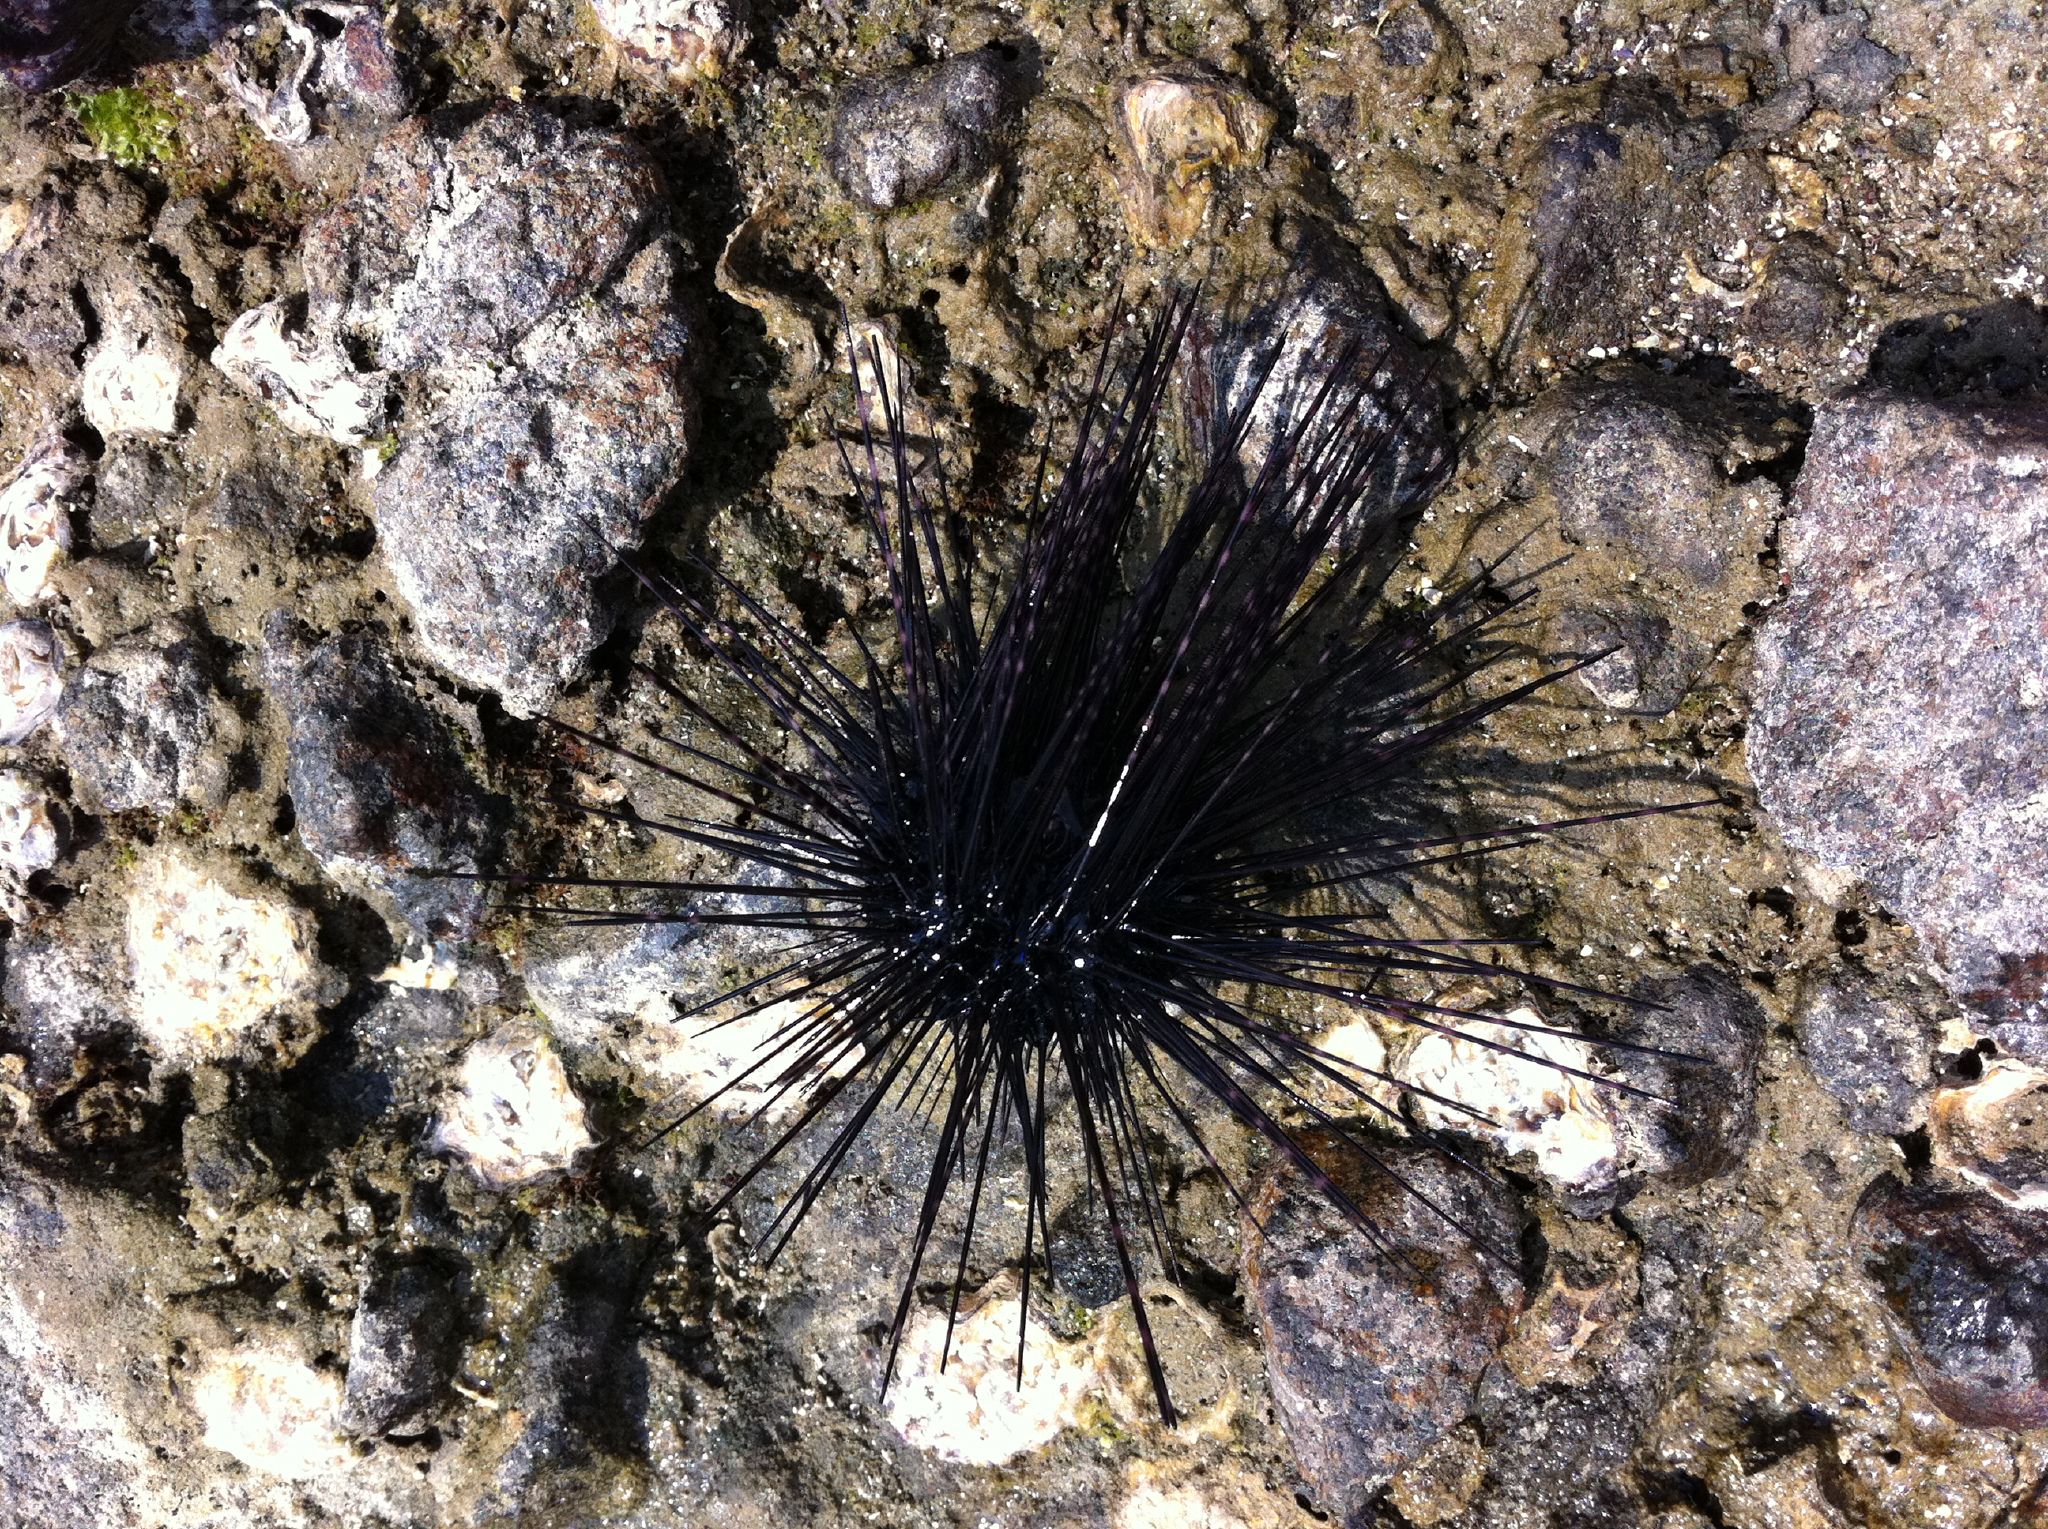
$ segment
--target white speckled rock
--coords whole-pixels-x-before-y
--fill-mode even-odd
[[[0,771],[0,915],[21,923],[27,911],[22,889],[28,877],[55,864],[63,851],[64,831],[54,800],[45,786],[19,770]]]
[[[1047,1443],[1076,1421],[1078,1408],[1097,1381],[1097,1361],[1091,1345],[1061,1341],[1034,1318],[1025,1323],[1023,1383],[1018,1385],[1017,1352],[1021,1313],[1019,1296],[1006,1285],[961,1315],[954,1329],[943,1373],[939,1366],[948,1322],[944,1307],[915,1311],[906,1328],[884,1409],[889,1422],[908,1443],[947,1460],[979,1466],[1001,1465]]]
[[[1598,1072],[1595,1055],[1585,1043],[1564,1036],[1528,1032],[1479,1020],[1459,1021],[1465,1035],[1426,1034],[1404,1057],[1398,1070],[1403,1082],[1453,1103],[1448,1105],[1418,1094],[1417,1105],[1428,1124],[1487,1139],[1508,1155],[1531,1154],[1538,1170],[1568,1196],[1601,1196],[1615,1189],[1621,1165],[1614,1114],[1593,1084],[1547,1063]],[[1519,1024],[1545,1024],[1544,1018],[1531,1008],[1520,1006],[1503,1017]]]
[[[489,1188],[512,1188],[569,1170],[578,1156],[596,1143],[587,1127],[584,1106],[571,1087],[560,1056],[544,1030],[530,1021],[513,1021],[471,1046],[459,1065],[451,1093],[436,1120],[431,1139],[434,1149],[453,1153]]]
[[[229,863],[203,861],[183,849],[158,850],[138,868],[128,891],[126,940],[133,985],[132,1019],[151,1051],[171,1066],[186,1067],[243,1055],[295,1059],[313,1040],[312,1014],[327,993],[330,977],[315,953],[316,928],[312,914]]]
[[[178,397],[188,369],[183,336],[170,301],[147,279],[131,289],[119,273],[106,275],[94,297],[102,327],[100,337],[87,353],[82,372],[82,408],[88,422],[105,437],[123,434],[168,435],[176,429]]]
[[[290,1345],[278,1339],[252,1338],[234,1349],[208,1355],[190,1389],[190,1402],[202,1421],[204,1442],[255,1470],[286,1479],[307,1479],[339,1469],[348,1464],[348,1447],[336,1424],[344,1390],[340,1375],[310,1366]]]
[[[379,430],[385,414],[382,373],[357,373],[340,347],[308,336],[285,334],[289,303],[280,299],[242,314],[228,329],[212,356],[213,364],[242,389],[267,404],[287,427],[303,433],[326,436],[342,444],[361,445]]]
[[[79,492],[90,475],[90,464],[79,449],[60,437],[47,442],[32,452],[0,491],[0,583],[16,606],[26,608],[40,603],[49,594],[49,576],[55,565],[69,552],[73,541],[71,519]]]

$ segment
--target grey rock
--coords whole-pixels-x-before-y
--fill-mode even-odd
[[[1086,1194],[1074,1200],[1056,1216],[1045,1232],[1045,1254],[1053,1282],[1061,1291],[1087,1308],[1098,1309],[1126,1300],[1127,1286],[1112,1231],[1100,1198]]]
[[[1935,1024],[1920,1008],[1879,988],[1869,978],[1853,972],[1819,983],[1803,994],[1797,1018],[1801,1051],[1822,1088],[1843,1106],[1852,1129],[1866,1134],[1896,1136],[1926,1124],[1934,1074]]]
[[[829,156],[834,173],[850,197],[871,207],[888,210],[917,202],[954,183],[980,173],[991,164],[1022,96],[1022,81],[1013,61],[998,44],[937,63],[849,83],[836,102]]]
[[[660,178],[645,151],[617,133],[578,130],[538,110],[500,103],[452,133],[435,118],[417,119],[398,128],[372,153],[355,194],[309,227],[302,250],[312,333],[369,348],[382,369],[399,372],[508,361],[513,348],[545,319],[591,296],[627,264],[659,206]]]
[[[701,929],[684,922],[665,921],[587,929],[541,927],[519,953],[520,971],[534,1002],[548,1018],[555,1038],[571,1053],[595,1045],[651,1004],[662,1006],[685,988]]]
[[[350,1432],[365,1436],[393,1432],[413,1422],[443,1394],[454,1371],[459,1310],[456,1286],[445,1270],[425,1262],[404,1262],[379,1270],[366,1284],[351,1323],[346,1386],[340,1422]]]
[[[474,883],[443,879],[441,872],[472,873],[485,868],[498,832],[498,808],[471,776],[451,729],[403,684],[380,640],[366,632],[311,642],[282,611],[266,622],[264,673],[288,721],[288,779],[300,840],[342,886],[387,897],[402,919],[429,938],[457,937],[471,932],[484,907],[484,892]]]
[[[645,250],[604,303],[567,314],[530,335],[516,353],[519,369],[501,383],[459,396],[409,435],[376,480],[374,496],[381,546],[400,593],[415,612],[418,638],[440,664],[469,683],[496,691],[516,715],[544,712],[610,630],[614,604],[599,589],[621,552],[637,546],[645,520],[681,475],[695,404],[680,372],[689,336],[673,309],[673,271],[665,247]]]
[[[28,1056],[30,1084],[46,1088],[71,1078],[80,1048],[127,1030],[127,970],[125,954],[112,934],[91,931],[83,917],[39,922],[16,932],[5,949],[4,993],[9,1020]]]
[[[218,687],[218,664],[204,636],[186,621],[169,619],[104,647],[70,676],[55,718],[55,734],[70,768],[78,801],[90,811],[169,810],[183,804],[206,810],[220,806],[232,792],[244,733],[240,717]]]
[[[1391,1257],[1290,1166],[1278,1162],[1252,1187],[1249,1212],[1266,1230],[1245,1229],[1244,1263],[1248,1300],[1260,1323],[1274,1399],[1301,1468],[1317,1496],[1342,1515],[1358,1511],[1375,1489],[1470,1412],[1480,1376],[1494,1359],[1524,1296],[1518,1277],[1393,1178],[1366,1165],[1333,1137],[1303,1137],[1303,1146],[1369,1218],[1399,1258]],[[1494,1247],[1516,1247],[1520,1210],[1507,1190],[1418,1146],[1374,1143],[1385,1165]]]
[[[1862,35],[1868,18],[1859,7],[1825,3],[1821,0],[1783,0],[1773,18],[1783,40],[1782,62],[1790,78],[1808,83],[1818,104],[1843,112],[1867,112],[1882,100],[1895,78],[1907,68],[1900,60]]]
[[[521,716],[544,711],[610,629],[611,610],[596,588],[682,473],[696,399],[684,370],[691,337],[678,307],[672,251],[653,237],[662,206],[660,178],[648,153],[621,134],[576,128],[534,109],[499,103],[463,126],[444,116],[402,125],[374,151],[355,195],[309,227],[302,253],[308,288],[308,331],[314,342],[353,349],[418,393],[373,492],[380,546],[428,653],[462,681],[497,692]]]
[[[1887,908],[1914,925],[1939,963],[1951,991],[1994,1021],[2048,1018],[2048,829],[2035,805],[2048,790],[2048,651],[2040,640],[2040,613],[2048,601],[2048,418],[2041,405],[1928,401],[1877,392],[1842,400],[1820,411],[1780,548],[1788,591],[1759,636],[1748,759],[1762,801],[1789,842],[1832,866],[1864,877]]]
[[[175,524],[194,491],[192,476],[172,449],[132,436],[113,440],[98,465],[94,503],[87,517],[93,542],[102,549],[160,534],[169,524]]]
[[[445,1084],[449,1062],[472,1037],[471,1018],[477,1007],[465,993],[393,986],[352,1024],[353,1064],[363,1075],[362,1091],[370,1095],[379,1109],[423,1110],[433,1092]]]
[[[1887,1175],[1874,1182],[1857,1207],[1853,1231],[1863,1274],[1878,1293],[1895,1336],[1931,1398],[1947,1415],[1973,1427],[2038,1428],[2048,1424],[2048,1221],[2004,1206],[1987,1193],[1905,1185]]]

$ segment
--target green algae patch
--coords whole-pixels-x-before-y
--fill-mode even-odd
[[[178,118],[150,92],[139,87],[125,86],[72,97],[71,106],[75,121],[96,150],[125,168],[135,169],[160,164],[176,155],[178,144]]]

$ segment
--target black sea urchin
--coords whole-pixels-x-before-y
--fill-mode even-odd
[[[1403,939],[1374,907],[1419,868],[1567,824],[1524,826],[1482,841],[1426,829],[1417,809],[1446,743],[1570,669],[1470,700],[1491,659],[1478,643],[1520,599],[1475,580],[1423,615],[1360,611],[1377,589],[1372,549],[1338,533],[1363,519],[1399,523],[1383,470],[1401,421],[1374,401],[1371,358],[1350,358],[1317,382],[1252,466],[1243,465],[1259,388],[1218,418],[1145,556],[1132,551],[1160,465],[1163,407],[1195,306],[1185,298],[1167,305],[1122,357],[1100,361],[1074,446],[1050,488],[1043,467],[1009,583],[979,599],[942,493],[912,469],[903,420],[886,387],[863,411],[864,445],[849,464],[886,577],[893,641],[854,631],[858,663],[842,665],[749,592],[707,569],[701,598],[646,576],[699,648],[797,743],[794,755],[773,753],[695,698],[676,675],[646,674],[716,745],[665,740],[631,757],[731,804],[743,820],[634,819],[773,874],[779,890],[749,911],[688,906],[687,899],[759,889],[730,879],[673,884],[560,881],[674,895],[673,917],[788,931],[792,945],[772,975],[727,995],[730,1019],[803,1000],[738,1080],[805,1095],[794,1122],[720,1203],[846,1100],[780,1219],[785,1241],[884,1102],[929,1098],[938,1136],[893,1327],[889,1370],[947,1195],[968,1196],[952,1298],[956,1310],[993,1145],[1021,1141],[1027,1189],[1024,1278],[1047,1238],[1047,1108],[1067,1098],[1134,1311],[1161,1414],[1175,1416],[1139,1292],[1138,1233],[1172,1266],[1139,1100],[1163,1109],[1212,1163],[1185,1091],[1211,1095],[1300,1170],[1370,1237],[1374,1226],[1288,1134],[1289,1112],[1335,1127],[1298,1084],[1329,1079],[1399,1126],[1359,1072],[1236,995],[1264,988],[1337,999],[1432,1029],[1454,1027],[1465,1011],[1393,996],[1390,974],[1496,975],[1473,941]],[[1379,1164],[1369,1138],[1339,1131],[1355,1152]]]

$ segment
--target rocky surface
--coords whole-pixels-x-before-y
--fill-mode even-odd
[[[2012,0],[1501,3],[753,6],[716,0],[505,6],[0,0],[0,1310],[0,1520],[48,1529],[381,1525],[829,1525],[1452,1529],[1998,1529],[2048,1504],[2039,1265],[2048,1209],[2041,631],[2048,267],[2038,18]],[[708,742],[638,666],[727,721],[754,715],[624,561],[715,594],[707,564],[839,655],[882,601],[838,452],[874,368],[843,363],[844,334],[877,341],[995,574],[1048,426],[1062,440],[1098,343],[1170,285],[1205,293],[1181,394],[1193,443],[1265,364],[1248,469],[1334,358],[1373,363],[1370,412],[1397,425],[1375,515],[1395,599],[1421,612],[1484,565],[1518,609],[1511,655],[1606,655],[1499,716],[1458,765],[1475,821],[1539,821],[1714,797],[1721,807],[1590,824],[1417,877],[1413,937],[1485,936],[1510,968],[1471,1007],[1569,1027],[1512,1055],[1334,1004],[1275,1006],[1362,1072],[1314,1100],[1502,1246],[1491,1260],[1408,1197],[1369,1191],[1400,1256],[1382,1255],[1228,1119],[1144,1118],[1181,1286],[1141,1247],[1147,1312],[1184,1426],[1161,1428],[1102,1206],[1056,1173],[1024,1311],[1022,1168],[999,1152],[951,1340],[940,1269],[912,1293],[893,1385],[881,1381],[934,1135],[915,1111],[880,1111],[776,1259],[777,1213],[816,1159],[755,1160],[814,1103],[830,1132],[853,1106],[746,1072],[801,1001],[715,1027],[703,1001],[776,968],[773,939],[625,890],[643,923],[574,925],[501,905],[603,900],[602,889],[468,882],[477,871],[722,882],[729,872],[639,815],[742,811],[590,740]],[[698,909],[761,912],[774,891],[744,883]],[[1405,1122],[1495,1179],[1396,1140]],[[1056,1111],[1047,1152],[1071,1162],[1075,1123]]]
[[[486,895],[480,884],[459,879],[483,871],[497,839],[500,813],[466,770],[455,731],[406,687],[382,645],[368,634],[337,636],[315,644],[281,611],[266,628],[266,674],[287,723],[287,775],[297,836],[330,876],[357,891],[383,897],[414,930],[431,939],[469,933],[481,915]]]
[[[1254,1188],[1247,1213],[1265,1232],[1251,1231],[1246,1250],[1246,1290],[1264,1331],[1275,1399],[1304,1472],[1319,1498],[1347,1515],[1359,1511],[1377,1487],[1431,1447],[1471,1411],[1479,1379],[1496,1357],[1524,1297],[1517,1271],[1506,1260],[1519,1237],[1515,1200],[1477,1174],[1418,1149],[1389,1150],[1370,1163],[1336,1139],[1319,1138],[1308,1149],[1376,1228],[1376,1237],[1351,1224],[1293,1172],[1277,1169]]]
[[[2048,1330],[2044,1330],[2044,1278],[2048,1278],[2039,1219],[2015,1214],[1985,1194],[1909,1188],[1887,1178],[1874,1185],[1858,1208],[1858,1242],[1866,1273],[1877,1286],[1923,1384],[1947,1412],[1965,1422],[1992,1427],[2035,1429],[2048,1422]]]
[[[1003,130],[1013,118],[1025,84],[1017,71],[1018,50],[1010,46],[992,45],[932,66],[849,83],[835,104],[830,154],[834,171],[849,196],[871,208],[887,210],[923,200],[944,187],[967,179],[989,168]]]
[[[2034,870],[2048,855],[2043,742],[2048,742],[2048,650],[2039,642],[2043,555],[2048,538],[2048,414],[2037,404],[1929,400],[1875,392],[1821,409],[1782,539],[1788,594],[1759,638],[1756,716],[1748,753],[1762,799],[1797,846],[1868,881],[1880,898],[1922,932],[1956,996],[1993,1019],[2035,1020],[2048,1013],[2048,892]]]
[[[54,720],[56,743],[69,765],[77,801],[94,813],[176,808],[181,802],[202,809],[219,808],[233,789],[244,734],[240,716],[218,687],[217,665],[204,634],[188,623],[169,620],[108,645],[70,675]]]

